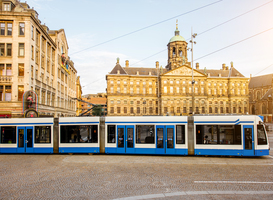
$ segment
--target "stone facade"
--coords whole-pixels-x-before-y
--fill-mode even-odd
[[[22,3],[17,0],[0,0],[0,7],[1,13],[0,26],[1,30],[0,35],[0,46],[1,50],[0,65],[1,70],[0,79],[1,98],[0,105],[0,109],[2,113],[8,113],[14,117],[19,117],[23,116],[23,111],[22,107],[23,95],[25,91],[35,91],[38,96],[38,111],[40,116],[76,116],[76,84],[77,72],[73,63],[68,56],[68,46],[64,30],[62,29],[54,31],[48,29],[47,25],[42,25],[38,17],[38,13],[33,9],[31,9],[27,3]]]
[[[76,94],[77,98],[77,104],[76,108],[77,106],[76,115],[79,116],[82,112],[82,101],[81,103],[82,99],[82,88],[80,82],[80,76],[77,77],[77,83],[76,81],[77,87],[77,92],[76,90],[77,96]]]
[[[107,85],[107,104],[108,116],[126,116],[135,115],[139,116],[146,115],[187,115],[192,114],[192,71],[191,64],[188,60],[187,55],[187,43],[183,37],[179,35],[178,29],[176,29],[175,34],[168,43],[168,63],[164,70],[157,61],[155,68],[137,68],[129,67],[129,61],[126,61],[125,68],[121,66],[118,59],[116,65],[110,73],[106,75]],[[230,68],[223,64],[220,70],[199,69],[199,63],[196,63],[196,69],[193,69],[194,79],[194,96],[195,106],[194,113],[199,114],[224,114],[228,113],[243,114],[248,113],[248,79],[235,69],[232,62]]]
[[[264,121],[267,122],[272,122],[273,107],[272,103],[272,98],[273,78],[273,74],[269,74],[261,76],[253,77],[250,78],[249,87],[249,110],[250,114],[254,114],[264,116]]]

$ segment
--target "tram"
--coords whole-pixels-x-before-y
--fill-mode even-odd
[[[103,117],[39,118],[6,118],[0,119],[0,153],[95,153],[118,154],[138,154],[161,155],[199,155],[232,156],[262,156],[269,155],[269,145],[267,133],[261,117],[253,115],[203,115],[195,115],[193,116],[159,116],[127,117]]]

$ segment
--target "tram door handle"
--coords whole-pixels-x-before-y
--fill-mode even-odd
[[[28,143],[28,140],[25,140],[25,143]]]

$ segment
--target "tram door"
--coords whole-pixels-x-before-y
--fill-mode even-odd
[[[18,153],[33,153],[33,141],[34,143],[33,134],[33,127],[18,127],[17,131],[18,135]]]
[[[173,154],[175,153],[174,142],[174,126],[156,126],[156,153],[159,154]]]
[[[251,125],[245,125],[243,126],[244,140],[244,156],[253,156],[255,155],[254,144],[254,139],[253,126]]]
[[[117,153],[134,153],[134,126],[117,126],[117,139],[118,137],[117,144]]]

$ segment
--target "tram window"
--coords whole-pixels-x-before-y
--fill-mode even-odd
[[[185,125],[177,125],[176,128],[176,144],[185,144]]]
[[[264,127],[263,125],[257,125],[258,142],[258,145],[265,145],[267,144],[267,140],[265,132]]]
[[[66,126],[61,126],[61,139],[60,137],[61,143],[98,143],[98,126],[96,125],[68,125]]]
[[[116,133],[115,135],[116,130],[116,126],[114,125],[108,125],[107,129],[108,137],[107,135],[108,138],[107,139],[108,143],[115,143],[115,137]]]
[[[51,127],[49,126],[35,126],[35,143],[51,143]]]
[[[1,127],[1,131],[0,136],[1,134],[0,141],[1,139],[0,143],[5,144],[11,144],[16,143],[16,127],[14,126],[7,126],[5,127]]]
[[[152,125],[137,125],[136,128],[136,143],[141,144],[154,144],[155,142],[155,138],[154,140],[155,135],[154,126]]]
[[[241,125],[197,125],[196,128],[196,143],[199,144],[213,144],[228,145],[241,144]]]

